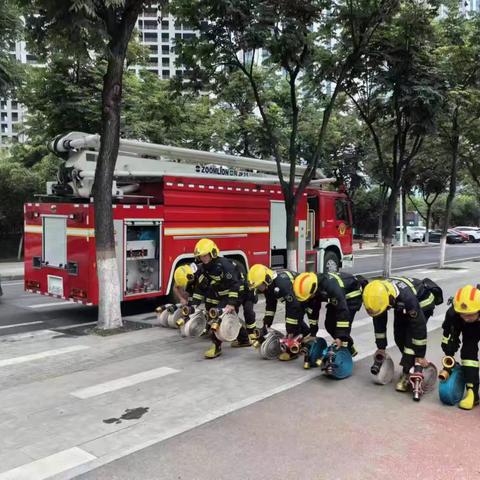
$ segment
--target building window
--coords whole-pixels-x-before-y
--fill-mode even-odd
[[[162,70],[162,77],[165,79],[169,79],[170,77],[170,70]]]
[[[177,40],[182,38],[182,34],[180,33],[175,33],[175,39]]]
[[[26,61],[31,64],[33,63],[37,63],[37,57],[35,55],[27,54],[26,57]]]
[[[7,107],[7,102],[3,100],[1,101],[0,102],[0,108],[2,109],[6,109]]]
[[[11,107],[13,110],[17,110],[18,108],[18,102],[16,101],[12,101],[11,103]]]
[[[167,32],[162,32],[161,36],[162,42],[168,42],[169,40],[169,33]]]
[[[170,52],[170,47],[167,45],[162,45],[162,54],[169,54]]]
[[[3,122],[5,121],[6,123],[7,119],[7,114],[6,112],[2,112],[0,116],[0,120]]]
[[[1,123],[0,128],[1,133],[8,133],[8,125],[6,124],[2,124]]]
[[[168,29],[169,27],[169,21],[167,20],[163,20],[161,23],[162,30],[163,29]]]
[[[156,30],[158,26],[158,22],[154,20],[146,20],[144,21],[143,22],[143,28],[145,29],[152,30]],[[142,22],[141,20],[139,23]],[[141,26],[140,28],[142,28]]]
[[[12,121],[14,122],[18,122],[18,112],[12,112]]]
[[[151,53],[156,55],[157,53],[158,55],[158,49],[157,45],[149,45],[149,49]]]
[[[158,64],[158,57],[154,56],[156,57],[150,57],[149,59],[149,63],[152,64]]]
[[[196,36],[195,35],[194,33],[184,33],[183,36],[184,39],[190,39]]]
[[[170,59],[168,57],[164,57],[163,59],[162,57],[162,66],[164,66],[169,67],[170,65]]]
[[[141,40],[148,41],[155,41],[155,43],[158,39],[158,37],[157,33],[150,32],[146,32],[144,33],[139,35],[139,37]]]

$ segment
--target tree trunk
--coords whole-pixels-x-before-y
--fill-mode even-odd
[[[382,210],[379,215],[378,220],[377,239],[377,246],[380,247],[383,245],[383,240],[382,242],[383,234],[383,210]]]
[[[286,201],[285,202],[286,215],[287,225],[286,237],[287,241],[287,269],[294,271],[297,271],[297,242],[295,233],[296,205],[295,201],[291,203]]]
[[[429,242],[429,234],[431,215],[431,211],[432,205],[427,204],[426,221],[426,229],[425,234],[424,243],[428,244]]]
[[[101,145],[98,157],[94,183],[95,230],[97,269],[99,294],[98,328],[109,329],[117,328],[122,326],[120,285],[116,258],[114,232],[113,226],[112,193],[113,174],[118,153],[120,128],[120,110],[124,56],[112,54],[109,59],[107,72],[104,78],[102,98],[102,128]]]
[[[452,206],[456,191],[456,187],[458,163],[459,140],[458,121],[458,108],[457,106],[453,113],[452,124],[451,151],[451,163],[450,176],[449,191],[446,202],[446,209],[442,228],[442,232],[439,264],[439,268],[444,268],[445,264],[446,239],[449,226]]]
[[[400,187],[395,185],[391,190],[388,199],[384,228],[384,236],[383,234],[384,247],[383,276],[388,278],[391,274],[392,262],[392,245],[395,228],[394,222],[398,195]]]

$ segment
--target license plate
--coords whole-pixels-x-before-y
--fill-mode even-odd
[[[63,297],[64,295],[63,282],[63,278],[61,277],[56,276],[48,275],[48,293],[54,295]]]

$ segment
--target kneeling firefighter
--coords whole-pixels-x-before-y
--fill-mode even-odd
[[[295,297],[293,285],[297,273],[286,270],[276,272],[261,264],[255,264],[250,269],[248,273],[248,283],[250,288],[256,290],[265,295],[266,303],[261,337],[267,333],[267,329],[271,327],[273,322],[277,307],[278,301],[285,302],[285,318],[287,337],[287,342],[299,343],[300,339],[309,335],[310,330],[303,320],[304,314],[304,309]],[[285,351],[280,354],[279,359],[285,361],[290,360],[297,357],[297,352]]]
[[[466,410],[470,410],[479,403],[479,369],[478,346],[480,339],[480,290],[471,285],[468,285],[461,288],[457,291],[453,300],[453,305],[447,310],[444,321],[442,325],[443,332],[442,343],[442,349],[446,356],[453,357],[460,347],[460,335],[462,336],[461,353],[461,362],[463,374],[466,385],[466,390],[464,398],[459,402],[459,407]]]
[[[326,273],[318,274],[311,272],[305,272],[296,277],[293,286],[296,299],[303,304],[309,320],[310,328],[310,333],[314,338],[318,331],[318,321],[322,302],[327,302],[325,322],[325,327],[338,347],[348,347],[353,357],[357,353],[350,335],[354,317],[362,305],[362,289],[369,282],[362,277],[346,273]]]
[[[427,320],[433,313],[435,305],[444,302],[441,288],[428,278],[424,281],[412,278],[400,277],[392,277],[387,279],[370,281],[363,291],[363,302],[368,314],[373,317],[376,344],[378,350],[373,357],[385,356],[385,350],[388,344],[386,335],[387,325],[387,311],[392,308],[394,312],[394,340],[402,355],[401,364],[403,368],[403,372],[396,386],[397,391],[407,391],[409,386],[409,371],[414,367],[417,374],[421,376],[423,369],[430,364],[425,358],[427,342]]]
[[[219,249],[213,241],[205,238],[198,241],[194,250],[194,255],[199,263],[197,285],[193,294],[192,305],[198,305],[205,301],[206,305],[212,305],[226,313],[238,313],[239,307],[243,306],[248,332],[243,326],[240,330],[237,340],[231,343],[232,347],[251,346],[249,335],[253,338],[255,326],[255,314],[253,309],[254,299],[253,293],[248,290],[245,276],[240,269],[240,265],[235,261],[219,256]],[[216,358],[222,353],[221,342],[212,331],[211,337],[213,345],[205,353],[205,358]]]

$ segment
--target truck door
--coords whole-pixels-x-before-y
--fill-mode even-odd
[[[342,253],[345,255],[352,253],[352,227],[350,207],[348,199],[344,197],[337,197],[335,200],[335,222],[336,232],[341,245]]]

